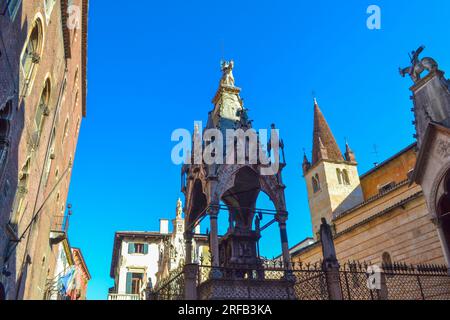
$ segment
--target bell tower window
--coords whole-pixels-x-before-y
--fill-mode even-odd
[[[345,168],[342,172],[343,181],[345,185],[350,185],[350,181],[348,172]]]
[[[319,176],[317,173],[316,175],[312,177],[312,185],[314,193],[316,193],[320,191],[321,189],[320,183]]]
[[[339,184],[343,184],[342,171],[340,169],[336,169],[336,173],[338,181]]]

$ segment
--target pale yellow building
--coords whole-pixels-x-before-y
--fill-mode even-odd
[[[366,261],[375,264],[402,262],[410,264],[446,264],[445,251],[445,240],[441,241],[436,223],[430,215],[422,187],[412,181],[418,150],[417,143],[412,144],[361,176],[358,173],[355,155],[347,144],[345,154],[342,155],[331,131],[316,101],[314,107],[314,130],[312,163],[305,154],[303,169],[307,187],[313,231],[316,242],[308,246],[298,249],[294,246],[291,250],[291,255],[294,261],[316,263],[322,259],[322,250],[318,234],[321,218],[325,218],[333,226],[335,243],[338,260],[342,263],[349,261]]]

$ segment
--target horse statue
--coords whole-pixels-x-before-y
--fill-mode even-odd
[[[410,56],[411,62],[411,66],[406,68],[400,68],[399,71],[402,77],[405,77],[408,73],[415,84],[421,79],[421,74],[426,70],[429,72],[433,72],[438,69],[438,65],[436,61],[432,58],[428,57],[422,59],[418,58],[425,48],[424,46],[420,46],[417,50],[412,52]]]

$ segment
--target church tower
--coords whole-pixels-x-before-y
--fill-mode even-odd
[[[307,186],[309,204],[314,236],[316,237],[319,231],[322,217],[326,219],[329,223],[332,219],[334,214],[338,214],[354,206],[363,201],[363,195],[360,183],[355,156],[347,142],[346,147],[345,157],[343,156],[324,116],[320,109],[316,99],[314,101],[314,120],[313,143],[312,162],[309,161],[306,154],[304,155],[303,166],[303,171]]]

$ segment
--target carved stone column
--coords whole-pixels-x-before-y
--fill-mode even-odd
[[[325,274],[327,285],[328,292],[330,300],[343,300],[342,291],[340,284],[339,264],[336,256],[336,252],[333,239],[331,228],[328,224],[325,218],[322,218],[322,223],[320,227],[320,236],[322,245],[322,249],[323,257],[324,258],[322,267]]]
[[[184,291],[185,296],[185,300],[197,300],[197,279],[199,270],[199,266],[196,264],[186,264],[184,267],[185,286]]]
[[[210,250],[212,257],[212,266],[217,267],[219,267],[219,249],[218,228],[218,209],[214,208],[213,209],[209,209],[208,213],[210,217]]]
[[[282,250],[283,264],[286,269],[290,270],[293,268],[292,267],[289,250],[288,239],[286,227],[286,222],[288,218],[287,214],[285,213],[279,213],[275,216],[279,226]]]

